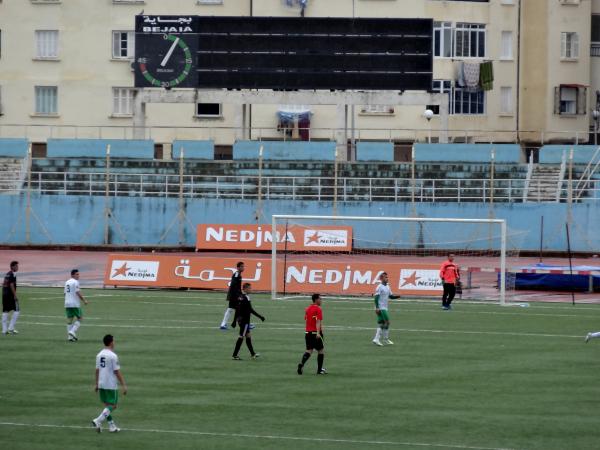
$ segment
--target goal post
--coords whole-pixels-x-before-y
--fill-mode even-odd
[[[472,219],[450,218],[295,215],[274,214],[272,220],[273,237],[271,248],[271,295],[273,299],[282,298],[288,295],[309,295],[310,286],[302,287],[298,284],[300,277],[305,283],[307,277],[315,281],[314,292],[337,296],[346,295],[366,295],[366,289],[373,291],[378,263],[382,268],[391,267],[393,271],[401,260],[411,270],[416,267],[428,271],[430,290],[423,288],[424,296],[438,296],[442,283],[433,279],[442,261],[450,253],[456,253],[458,259],[467,256],[470,260],[466,275],[471,288],[471,277],[480,272],[488,272],[488,286],[494,281],[495,293],[492,297],[504,306],[507,302],[507,225],[505,219]],[[333,286],[337,280],[343,283],[345,288],[358,279],[364,281],[363,293],[359,290],[348,289],[348,294]],[[354,266],[358,266],[362,271],[352,272]],[[311,243],[305,242],[307,239],[321,239]],[[465,265],[459,260],[457,264],[461,269]],[[512,257],[519,251],[512,248]],[[304,264],[302,270],[294,266]],[[341,236],[347,236],[347,243]]]

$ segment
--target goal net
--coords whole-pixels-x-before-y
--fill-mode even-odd
[[[455,265],[460,269],[460,284],[455,298],[477,301],[493,301],[505,304],[515,301],[514,290],[514,277],[506,269],[517,262],[523,232],[508,230],[504,219],[486,219],[322,216],[272,215],[272,225],[278,238],[273,240],[271,282],[272,298],[308,296],[314,293],[330,296],[344,297],[371,296],[375,290],[381,272],[387,272],[393,292],[407,298],[441,298],[443,287],[439,274],[441,265],[452,253]]]

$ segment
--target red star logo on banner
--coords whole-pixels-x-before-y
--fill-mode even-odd
[[[315,232],[312,236],[308,236],[307,240],[306,240],[305,244],[314,243],[318,243],[320,238],[319,233],[320,232],[316,231]]]
[[[128,270],[130,270],[130,267],[127,267],[127,262],[126,262],[119,268],[115,269],[113,276],[113,278],[120,275],[122,276],[126,276]]]
[[[415,272],[413,272],[413,274],[407,277],[405,277],[401,286],[402,287],[406,286],[407,285],[412,285],[416,286],[417,280],[418,280],[422,277],[418,277],[415,270]]]

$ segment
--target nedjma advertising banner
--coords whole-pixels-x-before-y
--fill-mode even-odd
[[[372,295],[378,283],[379,274],[384,271],[388,273],[392,291],[401,295],[420,296],[441,295],[442,287],[439,277],[439,268],[432,265],[409,263],[383,263],[360,261],[355,263],[350,260],[345,262],[322,259],[313,257],[288,259],[285,269],[286,292],[311,294],[316,293],[339,295]],[[184,255],[139,254],[135,255],[113,254],[109,256],[105,274],[104,285],[162,287],[180,287],[204,289],[226,290],[232,275],[235,271],[238,258],[199,257]],[[271,291],[271,260],[267,257],[263,258],[243,258],[246,268],[243,274],[243,280],[252,283],[254,291]],[[284,267],[282,262],[277,269],[278,291],[283,291]]]
[[[273,238],[277,239],[277,250],[321,252],[325,251],[330,252],[349,252],[352,248],[352,227],[346,226],[306,226],[292,225],[288,227],[278,226],[274,237],[273,234],[271,225],[249,225],[199,224],[197,228],[197,238],[196,249],[201,250],[260,250],[271,251]]]

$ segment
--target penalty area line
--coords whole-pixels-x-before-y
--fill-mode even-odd
[[[472,446],[457,444],[444,444],[392,441],[360,440],[310,437],[271,435],[261,435],[238,433],[226,433],[180,430],[149,429],[129,428],[121,428],[122,431],[126,431],[138,433],[171,434],[181,435],[204,436],[225,437],[278,440],[351,444],[379,446],[414,447],[433,448],[447,448],[467,450],[513,450],[508,448]],[[35,428],[74,429],[83,429],[94,430],[89,426],[41,424],[34,424],[10,422],[0,422],[0,426],[12,427]]]

